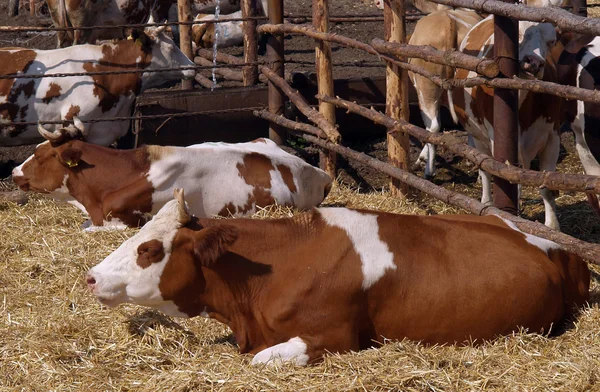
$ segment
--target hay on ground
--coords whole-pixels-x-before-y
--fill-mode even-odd
[[[169,318],[156,311],[130,305],[110,309],[102,306],[86,291],[84,273],[137,231],[82,233],[80,226],[84,218],[75,207],[57,203],[41,196],[33,196],[26,206],[0,201],[0,330],[0,390],[120,391],[127,390],[143,391],[268,390],[290,391],[317,390],[344,391],[375,390],[438,391],[493,390],[497,391],[538,390],[588,391],[600,389],[600,288],[598,270],[594,272],[592,305],[585,308],[576,322],[562,336],[550,338],[522,332],[478,346],[454,347],[426,347],[414,342],[391,342],[380,348],[355,353],[329,355],[322,364],[305,368],[286,366],[267,368],[249,366],[250,355],[239,355],[229,328],[215,321],[199,318],[187,320]],[[414,214],[448,213],[456,211],[441,204],[397,200],[384,192],[364,194],[343,186],[335,186],[324,205],[345,206]],[[278,206],[259,211],[257,218],[289,216],[296,211]]]

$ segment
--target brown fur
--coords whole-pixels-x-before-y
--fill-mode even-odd
[[[297,336],[307,344],[310,361],[318,361],[326,351],[341,352],[370,347],[376,340],[406,338],[436,344],[483,340],[510,333],[519,327],[528,328],[530,332],[547,331],[570,313],[573,306],[582,306],[588,298],[589,272],[581,259],[565,251],[552,251],[549,257],[541,250],[527,242],[523,233],[510,229],[498,217],[456,216],[422,217],[378,213],[379,237],[394,255],[395,270],[390,270],[369,289],[362,290],[361,260],[345,231],[326,224],[317,209],[291,218],[261,221],[243,219],[227,220],[196,219],[176,233],[171,254],[161,277],[159,287],[164,300],[175,302],[181,312],[193,317],[204,311],[231,328],[242,352],[254,353]],[[436,232],[436,241],[423,244],[422,238]]]
[[[119,41],[114,46],[106,45],[102,46],[103,56],[98,62],[89,62],[84,64],[83,68],[88,72],[116,71],[121,70],[143,69],[147,67],[150,63],[152,56],[150,49],[150,38],[143,33],[137,39]],[[91,76],[94,81],[94,95],[100,100],[99,104],[103,112],[107,112],[116,105],[123,96],[128,96],[139,93],[141,88],[141,74],[137,73],[121,74],[117,78],[113,75],[93,75]],[[136,60],[141,57],[140,62]]]

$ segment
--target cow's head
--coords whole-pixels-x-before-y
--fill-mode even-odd
[[[555,28],[549,23],[539,23],[524,21],[519,21],[519,57],[520,77],[531,79],[535,78],[540,79],[543,77],[544,69],[546,62],[546,57],[557,40],[557,34]]]
[[[52,132],[47,131],[42,125],[38,125],[38,131],[48,140],[37,146],[32,156],[13,170],[12,175],[13,180],[20,189],[26,191],[35,191],[43,193],[50,193],[56,197],[65,196],[69,194],[66,184],[68,177],[80,168],[83,142],[76,140],[84,134],[83,125],[79,119],[74,118],[75,124]]]
[[[130,34],[128,39],[132,40],[141,48],[143,52],[151,55],[150,65],[146,69],[148,70],[164,68],[175,68],[171,71],[157,72],[144,72],[142,81],[144,89],[158,87],[166,81],[181,79],[192,79],[195,75],[195,69],[176,69],[183,67],[193,67],[195,65],[176,45],[164,32],[165,26],[149,27],[143,31],[133,30]]]
[[[101,303],[112,306],[125,302],[154,307],[171,316],[190,317],[203,313],[206,305],[200,302],[206,286],[205,269],[214,265],[220,257],[227,253],[228,249],[237,239],[237,230],[231,226],[225,225],[204,228],[200,227],[196,219],[190,216],[184,200],[183,190],[175,189],[175,199],[164,205],[153,219],[149,222],[135,235],[126,241],[116,250],[88,272],[87,279],[88,287]]]

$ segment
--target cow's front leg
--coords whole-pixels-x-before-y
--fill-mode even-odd
[[[317,358],[311,357],[309,347],[303,339],[299,337],[294,337],[286,342],[275,345],[265,349],[257,353],[252,360],[252,365],[263,364],[271,365],[285,363],[292,363],[299,366],[305,366],[310,361]]]

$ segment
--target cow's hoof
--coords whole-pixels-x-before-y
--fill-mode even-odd
[[[82,229],[86,229],[92,226],[93,224],[91,220],[92,219],[88,219],[82,223],[81,227]]]

